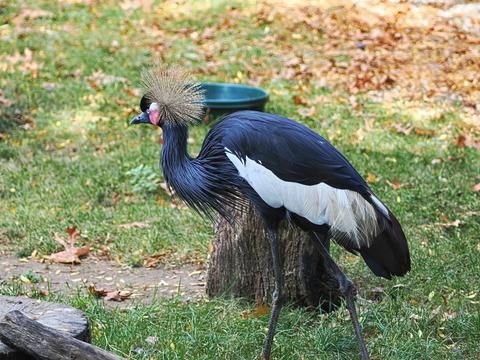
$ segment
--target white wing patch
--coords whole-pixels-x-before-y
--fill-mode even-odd
[[[326,224],[330,225],[332,234],[337,242],[347,242],[352,244],[357,248],[369,246],[371,241],[380,232],[374,207],[359,194],[353,191],[334,188],[324,183],[313,185],[306,185],[298,183],[285,181],[279,178],[270,170],[261,164],[247,157],[244,161],[226,148],[226,155],[237,169],[239,173],[268,205],[275,208],[283,206],[289,211],[301,216],[313,223],[319,225]],[[372,200],[379,206],[381,211],[387,208],[376,198]]]

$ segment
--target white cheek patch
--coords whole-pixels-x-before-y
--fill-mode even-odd
[[[148,110],[151,111],[157,111],[157,113],[159,109],[159,105],[156,102],[152,102],[150,105]]]

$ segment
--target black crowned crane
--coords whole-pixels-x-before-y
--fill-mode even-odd
[[[339,288],[344,297],[360,347],[362,360],[369,358],[355,309],[355,289],[353,283],[341,270],[329,254],[328,245],[331,238],[349,251],[360,254],[375,275],[390,279],[392,275],[401,276],[410,270],[410,258],[407,242],[401,227],[394,215],[374,193],[348,160],[325,139],[306,127],[290,119],[267,113],[251,111],[241,111],[228,115],[212,128],[207,135],[197,158],[190,157],[187,151],[188,126],[201,118],[203,110],[203,95],[200,85],[193,82],[178,69],[159,67],[145,71],[142,76],[146,91],[140,102],[141,114],[132,120],[131,124],[147,123],[163,129],[163,149],[161,153],[161,165],[166,181],[190,207],[209,217],[215,212],[232,221],[231,209],[236,208],[247,198],[263,221],[272,252],[275,286],[268,333],[264,342],[263,358],[269,360],[276,325],[283,302],[283,277],[280,260],[277,232],[280,221],[286,220],[308,232],[320,251],[328,270],[338,279]]]

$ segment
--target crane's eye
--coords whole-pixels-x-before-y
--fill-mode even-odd
[[[141,100],[140,104],[140,108],[142,112],[144,112],[150,107],[151,101],[146,95],[144,95]]]

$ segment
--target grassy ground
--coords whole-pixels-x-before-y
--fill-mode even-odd
[[[268,76],[283,67],[281,55],[290,48],[308,48],[325,38],[300,25],[293,41],[278,19],[266,25],[259,21],[252,27],[251,15],[261,12],[256,5],[239,3],[233,7],[219,1],[164,4],[143,8],[134,1],[120,3],[59,2],[8,2],[0,7],[0,64],[0,200],[0,251],[15,251],[18,255],[49,254],[60,249],[52,233],[63,233],[68,226],[76,226],[82,233],[82,240],[97,249],[108,248],[109,253],[123,263],[138,265],[143,257],[167,249],[179,255],[205,260],[212,226],[190,211],[180,207],[158,186],[152,187],[152,176],[161,183],[162,177],[157,171],[160,133],[148,128],[127,128],[127,122],[138,110],[140,69],[160,57],[188,68],[200,79],[259,83],[272,94],[267,110],[298,119],[325,136],[344,153],[399,218],[410,241],[413,269],[406,277],[389,282],[374,277],[360,260],[335,249],[335,254],[360,287],[360,297],[371,298],[373,288],[382,287],[381,300],[361,303],[360,311],[370,352],[376,359],[475,359],[480,351],[480,297],[477,278],[480,271],[479,194],[471,189],[479,180],[480,156],[475,147],[462,144],[462,136],[469,138],[479,129],[461,102],[400,99],[388,102],[372,93],[351,94],[339,85],[282,76]],[[53,294],[47,298],[69,303],[86,311],[93,325],[94,342],[104,348],[134,359],[231,359],[256,358],[269,319],[241,316],[251,306],[228,299],[187,303],[174,299],[129,310],[109,310],[81,291],[77,295]],[[304,310],[287,309],[282,313],[273,353],[278,359],[358,358],[357,345],[345,310],[326,315]],[[42,295],[6,278],[0,284],[0,293]],[[201,125],[191,131],[191,152],[196,153],[209,126]],[[284,40],[272,47],[262,46],[270,31],[280,32]],[[148,228],[119,229],[118,225],[135,221],[150,223]]]

